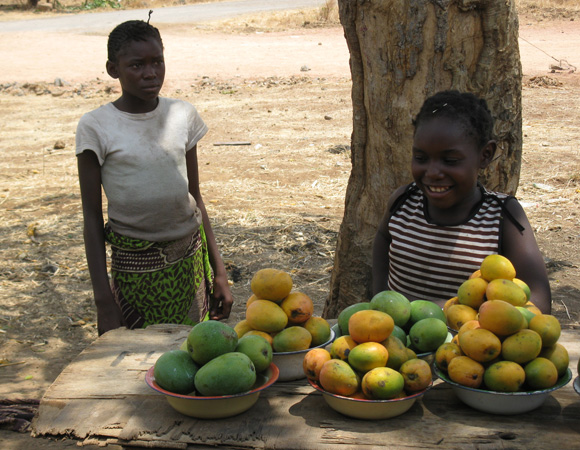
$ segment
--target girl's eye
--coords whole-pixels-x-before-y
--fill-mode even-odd
[[[426,161],[427,159],[427,157],[423,155],[418,154],[414,154],[416,155],[413,155],[413,159],[416,161],[421,163]]]

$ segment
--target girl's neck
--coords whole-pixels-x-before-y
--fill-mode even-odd
[[[133,98],[129,99],[124,96],[122,96],[113,102],[114,106],[121,111],[132,114],[141,114],[150,112],[156,109],[159,103],[159,96],[152,100],[145,101]]]
[[[474,208],[481,202],[483,196],[479,183],[468,196],[464,197],[461,202],[449,208],[443,209],[436,208],[429,204],[428,199],[424,197],[426,204],[426,211],[429,217],[429,220],[439,225],[448,226],[458,225],[464,223],[473,213]]]

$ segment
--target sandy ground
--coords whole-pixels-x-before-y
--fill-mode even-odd
[[[292,272],[296,286],[315,299],[318,314],[326,297],[350,167],[349,151],[352,117],[347,47],[340,27],[263,33],[224,33],[202,27],[162,26],[168,69],[164,95],[181,97],[195,103],[211,130],[200,146],[201,187],[232,279],[236,305],[229,322],[233,324],[242,317],[250,276],[260,267],[275,266]],[[40,398],[64,367],[96,337],[94,310],[82,244],[80,202],[73,151],[75,126],[81,114],[115,98],[119,89],[104,73],[106,34],[2,33],[0,25],[0,53],[6,63],[0,73],[0,111],[2,150],[0,157],[0,255],[4,266],[0,271],[0,363],[9,364],[0,368],[0,398]],[[524,76],[524,150],[518,198],[524,203],[549,269],[554,298],[554,312],[566,327],[578,327],[580,317],[579,246],[580,158],[576,143],[580,140],[580,81],[579,68],[580,28],[578,21],[540,21],[522,18],[520,47]],[[38,440],[0,428],[0,448],[63,448],[77,445],[72,441]],[[231,147],[214,144],[246,140],[250,145]],[[565,66],[566,70],[550,71],[550,64]]]

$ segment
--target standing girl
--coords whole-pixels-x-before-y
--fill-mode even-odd
[[[79,122],[76,135],[76,150],[84,220],[85,249],[96,304],[99,334],[124,325],[131,329],[157,323],[175,323],[192,325],[208,317],[216,320],[228,318],[233,301],[224,265],[221,259],[199,188],[197,142],[207,133],[207,127],[192,105],[184,101],[158,96],[165,78],[164,49],[159,31],[147,22],[135,20],[121,23],[109,34],[106,70],[111,77],[119,80],[122,92],[118,99],[84,115]],[[111,282],[107,274],[105,242],[111,245]],[[108,223],[103,220],[101,185],[106,195],[108,206]]]
[[[373,244],[373,294],[386,290],[394,290],[412,299],[431,300],[442,306],[450,298],[456,296],[458,287],[477,269],[487,254],[501,254],[513,263],[518,277],[528,284],[532,294],[531,301],[544,313],[551,312],[551,294],[546,268],[529,222],[521,205],[514,197],[489,191],[477,182],[479,171],[490,165],[496,150],[496,144],[492,137],[493,119],[485,101],[471,94],[445,90],[427,99],[415,119],[411,170],[415,182],[397,189],[389,200],[387,210],[381,222]]]

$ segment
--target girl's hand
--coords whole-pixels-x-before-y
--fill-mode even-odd
[[[98,335],[100,336],[106,332],[115,329],[126,326],[125,325],[120,309],[112,298],[107,300],[99,301],[100,299],[95,298],[95,302],[97,305],[97,323]]]
[[[214,285],[213,292],[210,299],[210,319],[217,320],[227,319],[229,317],[233,303],[233,297],[230,290],[227,278],[227,276],[216,276],[214,280]]]

